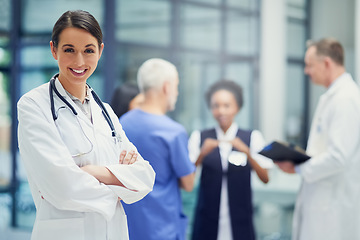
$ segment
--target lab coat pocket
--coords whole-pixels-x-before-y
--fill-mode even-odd
[[[85,240],[84,229],[84,218],[70,218],[68,219],[59,219],[45,220],[41,220],[37,223],[37,227],[34,230],[34,239],[41,240],[65,240],[63,239],[70,240]]]

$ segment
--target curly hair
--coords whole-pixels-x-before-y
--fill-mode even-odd
[[[221,80],[214,83],[214,84],[210,86],[205,95],[206,102],[207,102],[209,108],[211,105],[211,98],[214,93],[220,90],[226,90],[232,93],[234,96],[238,105],[239,109],[242,108],[244,102],[243,99],[243,90],[241,86],[235,82],[230,80]]]

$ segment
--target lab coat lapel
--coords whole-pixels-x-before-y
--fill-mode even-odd
[[[316,110],[314,116],[312,123],[309,139],[307,146],[307,153],[310,155],[314,155],[321,149],[326,146],[319,146],[318,143],[324,143],[324,141],[320,141],[320,137],[321,138],[325,136],[322,128],[323,124],[323,118],[324,112],[328,106],[327,105],[330,101],[330,100],[348,80],[352,81],[351,76],[347,73],[343,73],[338,79],[334,81],[332,86],[321,96]]]
[[[112,134],[110,133],[110,129],[107,125],[107,123],[103,115],[102,110],[98,104],[96,102],[91,93],[89,93],[91,108],[91,110],[93,125],[95,129],[96,130],[103,129],[99,132],[104,132],[104,129],[109,129],[109,134]]]

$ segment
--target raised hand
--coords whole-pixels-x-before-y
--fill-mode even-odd
[[[200,153],[196,162],[195,163],[196,166],[200,165],[202,162],[205,156],[206,156],[217,147],[218,147],[219,143],[219,141],[211,138],[206,138],[201,148]]]
[[[219,141],[211,138],[206,138],[201,148],[201,154],[205,156],[207,155],[217,147],[218,147],[219,143]]]
[[[231,141],[232,144],[235,149],[241,152],[243,152],[248,155],[250,154],[250,151],[248,146],[238,137],[235,138],[235,139]]]

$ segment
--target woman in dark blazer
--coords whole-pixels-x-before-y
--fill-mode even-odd
[[[209,88],[206,97],[208,105],[218,125],[214,128],[193,132],[189,140],[189,149],[190,155],[197,166],[201,166],[201,174],[199,186],[198,199],[195,212],[192,240],[255,240],[255,234],[253,222],[251,183],[251,170],[254,170],[263,183],[267,183],[269,179],[266,168],[273,167],[272,161],[256,154],[264,147],[264,140],[261,133],[256,130],[241,130],[234,121],[243,104],[242,88],[233,81],[223,80],[217,82]]]

